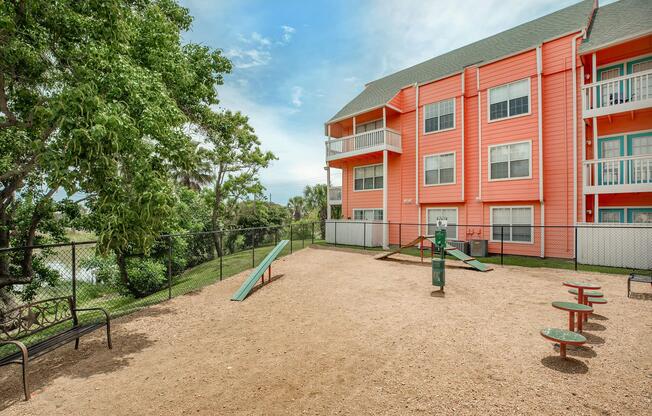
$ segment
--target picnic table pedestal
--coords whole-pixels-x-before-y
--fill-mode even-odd
[[[572,302],[556,301],[552,302],[552,306],[558,309],[566,311],[569,313],[569,331],[575,331],[575,314],[577,314],[577,331],[582,332],[583,323],[582,314],[593,312],[593,308],[587,305]]]
[[[593,283],[583,282],[567,281],[562,283],[565,286],[577,289],[577,299],[579,304],[586,305],[588,306],[584,292],[586,290],[597,290],[601,288],[601,286],[597,284]],[[588,320],[588,313],[582,312],[578,312],[578,329],[581,333],[582,329],[582,323]],[[591,310],[589,313],[593,311]]]

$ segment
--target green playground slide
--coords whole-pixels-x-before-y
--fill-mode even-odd
[[[244,300],[264,273],[271,265],[276,258],[289,242],[289,240],[281,240],[278,244],[263,260],[234,294],[231,299],[234,301],[240,301]]]
[[[460,260],[466,264],[480,271],[485,272],[493,270],[493,268],[479,261],[472,257],[467,255],[461,251],[450,245],[446,245],[445,249],[446,253]],[[429,238],[427,239],[434,244],[434,238]]]

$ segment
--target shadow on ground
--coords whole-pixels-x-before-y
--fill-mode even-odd
[[[583,362],[579,360],[572,358],[563,358],[559,356],[549,356],[542,359],[541,362],[544,366],[553,370],[561,372],[567,374],[584,374],[588,372],[588,366]]]
[[[56,379],[60,377],[79,378],[88,378],[94,375],[110,373],[129,365],[132,359],[131,355],[145,349],[154,344],[144,332],[132,331],[126,331],[123,324],[131,321],[148,317],[155,317],[172,312],[166,308],[148,308],[136,313],[119,318],[112,322],[112,337],[113,349],[109,350],[106,343],[106,333],[103,329],[99,329],[92,334],[81,338],[79,350],[74,350],[74,342],[65,345],[45,355],[30,361],[28,367],[28,381],[32,397],[36,396]],[[0,368],[0,412],[18,402],[24,400],[21,366],[13,364]]]

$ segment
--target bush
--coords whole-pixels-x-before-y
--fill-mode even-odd
[[[81,267],[90,270],[93,275],[96,284],[116,285],[119,279],[119,270],[114,255],[104,256],[96,255],[87,259],[83,259],[80,264]]]
[[[163,264],[151,259],[134,259],[128,259],[127,265],[128,279],[128,285],[118,279],[118,289],[122,295],[132,295],[137,298],[145,297],[159,290],[167,283],[166,268]]]

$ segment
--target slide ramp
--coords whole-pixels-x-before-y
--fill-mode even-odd
[[[244,300],[264,273],[271,265],[272,263],[289,242],[289,240],[281,240],[274,248],[263,260],[258,266],[250,275],[241,286],[234,294],[231,299],[233,301],[240,301]]]

